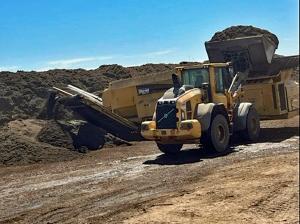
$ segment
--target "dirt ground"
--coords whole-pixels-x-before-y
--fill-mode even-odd
[[[254,144],[238,144],[238,140],[233,145],[232,153],[221,156],[205,154],[197,145],[187,145],[177,157],[168,157],[160,153],[152,142],[139,142],[130,147],[123,147],[105,148],[68,161],[61,161],[49,163],[39,163],[23,166],[6,166],[0,167],[0,223],[180,223],[299,223],[299,117],[282,121],[262,121],[263,128],[259,142]]]

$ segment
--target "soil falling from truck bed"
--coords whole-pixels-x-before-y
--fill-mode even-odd
[[[276,35],[272,33],[267,30],[251,26],[244,26],[240,25],[238,26],[232,26],[225,29],[221,31],[215,33],[209,42],[216,41],[220,41],[233,39],[238,38],[251,36],[264,35],[270,40],[278,47],[279,41]]]
[[[82,157],[82,154],[63,147],[57,147],[60,145],[63,146],[67,146],[66,141],[68,138],[56,125],[51,122],[33,119],[29,119],[27,120],[18,120],[12,121],[3,127],[0,127],[0,165],[25,165],[35,163],[57,162],[62,161],[66,161]],[[37,136],[40,134],[42,129],[48,129],[48,132],[43,131],[43,138],[54,141],[50,144],[44,143],[39,140]],[[50,145],[55,143],[57,146]],[[56,134],[60,132],[60,135]]]

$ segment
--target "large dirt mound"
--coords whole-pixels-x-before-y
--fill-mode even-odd
[[[279,41],[276,35],[272,33],[267,30],[251,26],[237,25],[239,26],[232,26],[221,31],[215,33],[211,39],[210,41],[219,41],[232,39],[244,37],[253,36],[262,35],[262,34],[269,38],[277,47],[279,43]]]
[[[64,148],[60,147],[56,147],[49,144],[44,144],[37,140],[37,135],[39,134],[43,127],[48,126],[46,121],[37,120],[33,119],[27,120],[18,120],[10,122],[5,126],[0,128],[0,165],[24,165],[32,163],[50,162],[65,161],[81,157],[83,154]],[[56,143],[61,139],[63,143],[66,138],[60,138],[56,140]],[[57,129],[54,130],[57,132]]]

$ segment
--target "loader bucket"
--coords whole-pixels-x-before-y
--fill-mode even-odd
[[[273,56],[276,49],[277,45],[268,38],[263,35],[257,36],[245,37],[233,39],[221,41],[217,41],[205,42],[205,45],[208,56],[211,63],[224,62],[233,62],[233,63],[242,61],[244,66],[243,68],[239,67],[237,72],[239,71],[243,72],[246,70],[257,73],[263,73],[268,70],[269,66],[272,61]]]

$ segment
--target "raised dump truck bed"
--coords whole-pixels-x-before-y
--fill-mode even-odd
[[[172,87],[171,74],[168,72],[162,72],[164,73],[159,73],[135,77],[130,79],[117,80],[110,83],[107,89],[103,91],[101,96],[103,100],[103,105],[110,109],[113,112],[133,122],[140,124],[143,120],[152,118],[155,108],[156,102],[163,94],[166,90]]]
[[[68,85],[67,88],[69,90],[63,90],[54,87],[54,89],[64,96],[68,96],[58,100],[58,103],[62,103],[65,107],[69,108],[78,114],[87,121],[96,126],[115,136],[127,141],[137,141],[143,139],[140,133],[139,126],[132,122],[124,118],[113,112],[103,105],[101,98],[95,95],[70,85]]]
[[[137,141],[143,139],[141,135],[140,136],[140,131],[139,126],[116,114],[112,112],[103,106],[98,105],[94,103],[84,99],[78,99],[78,102],[76,102],[72,105],[67,106],[80,115],[87,121],[103,129],[107,132],[127,141]]]

